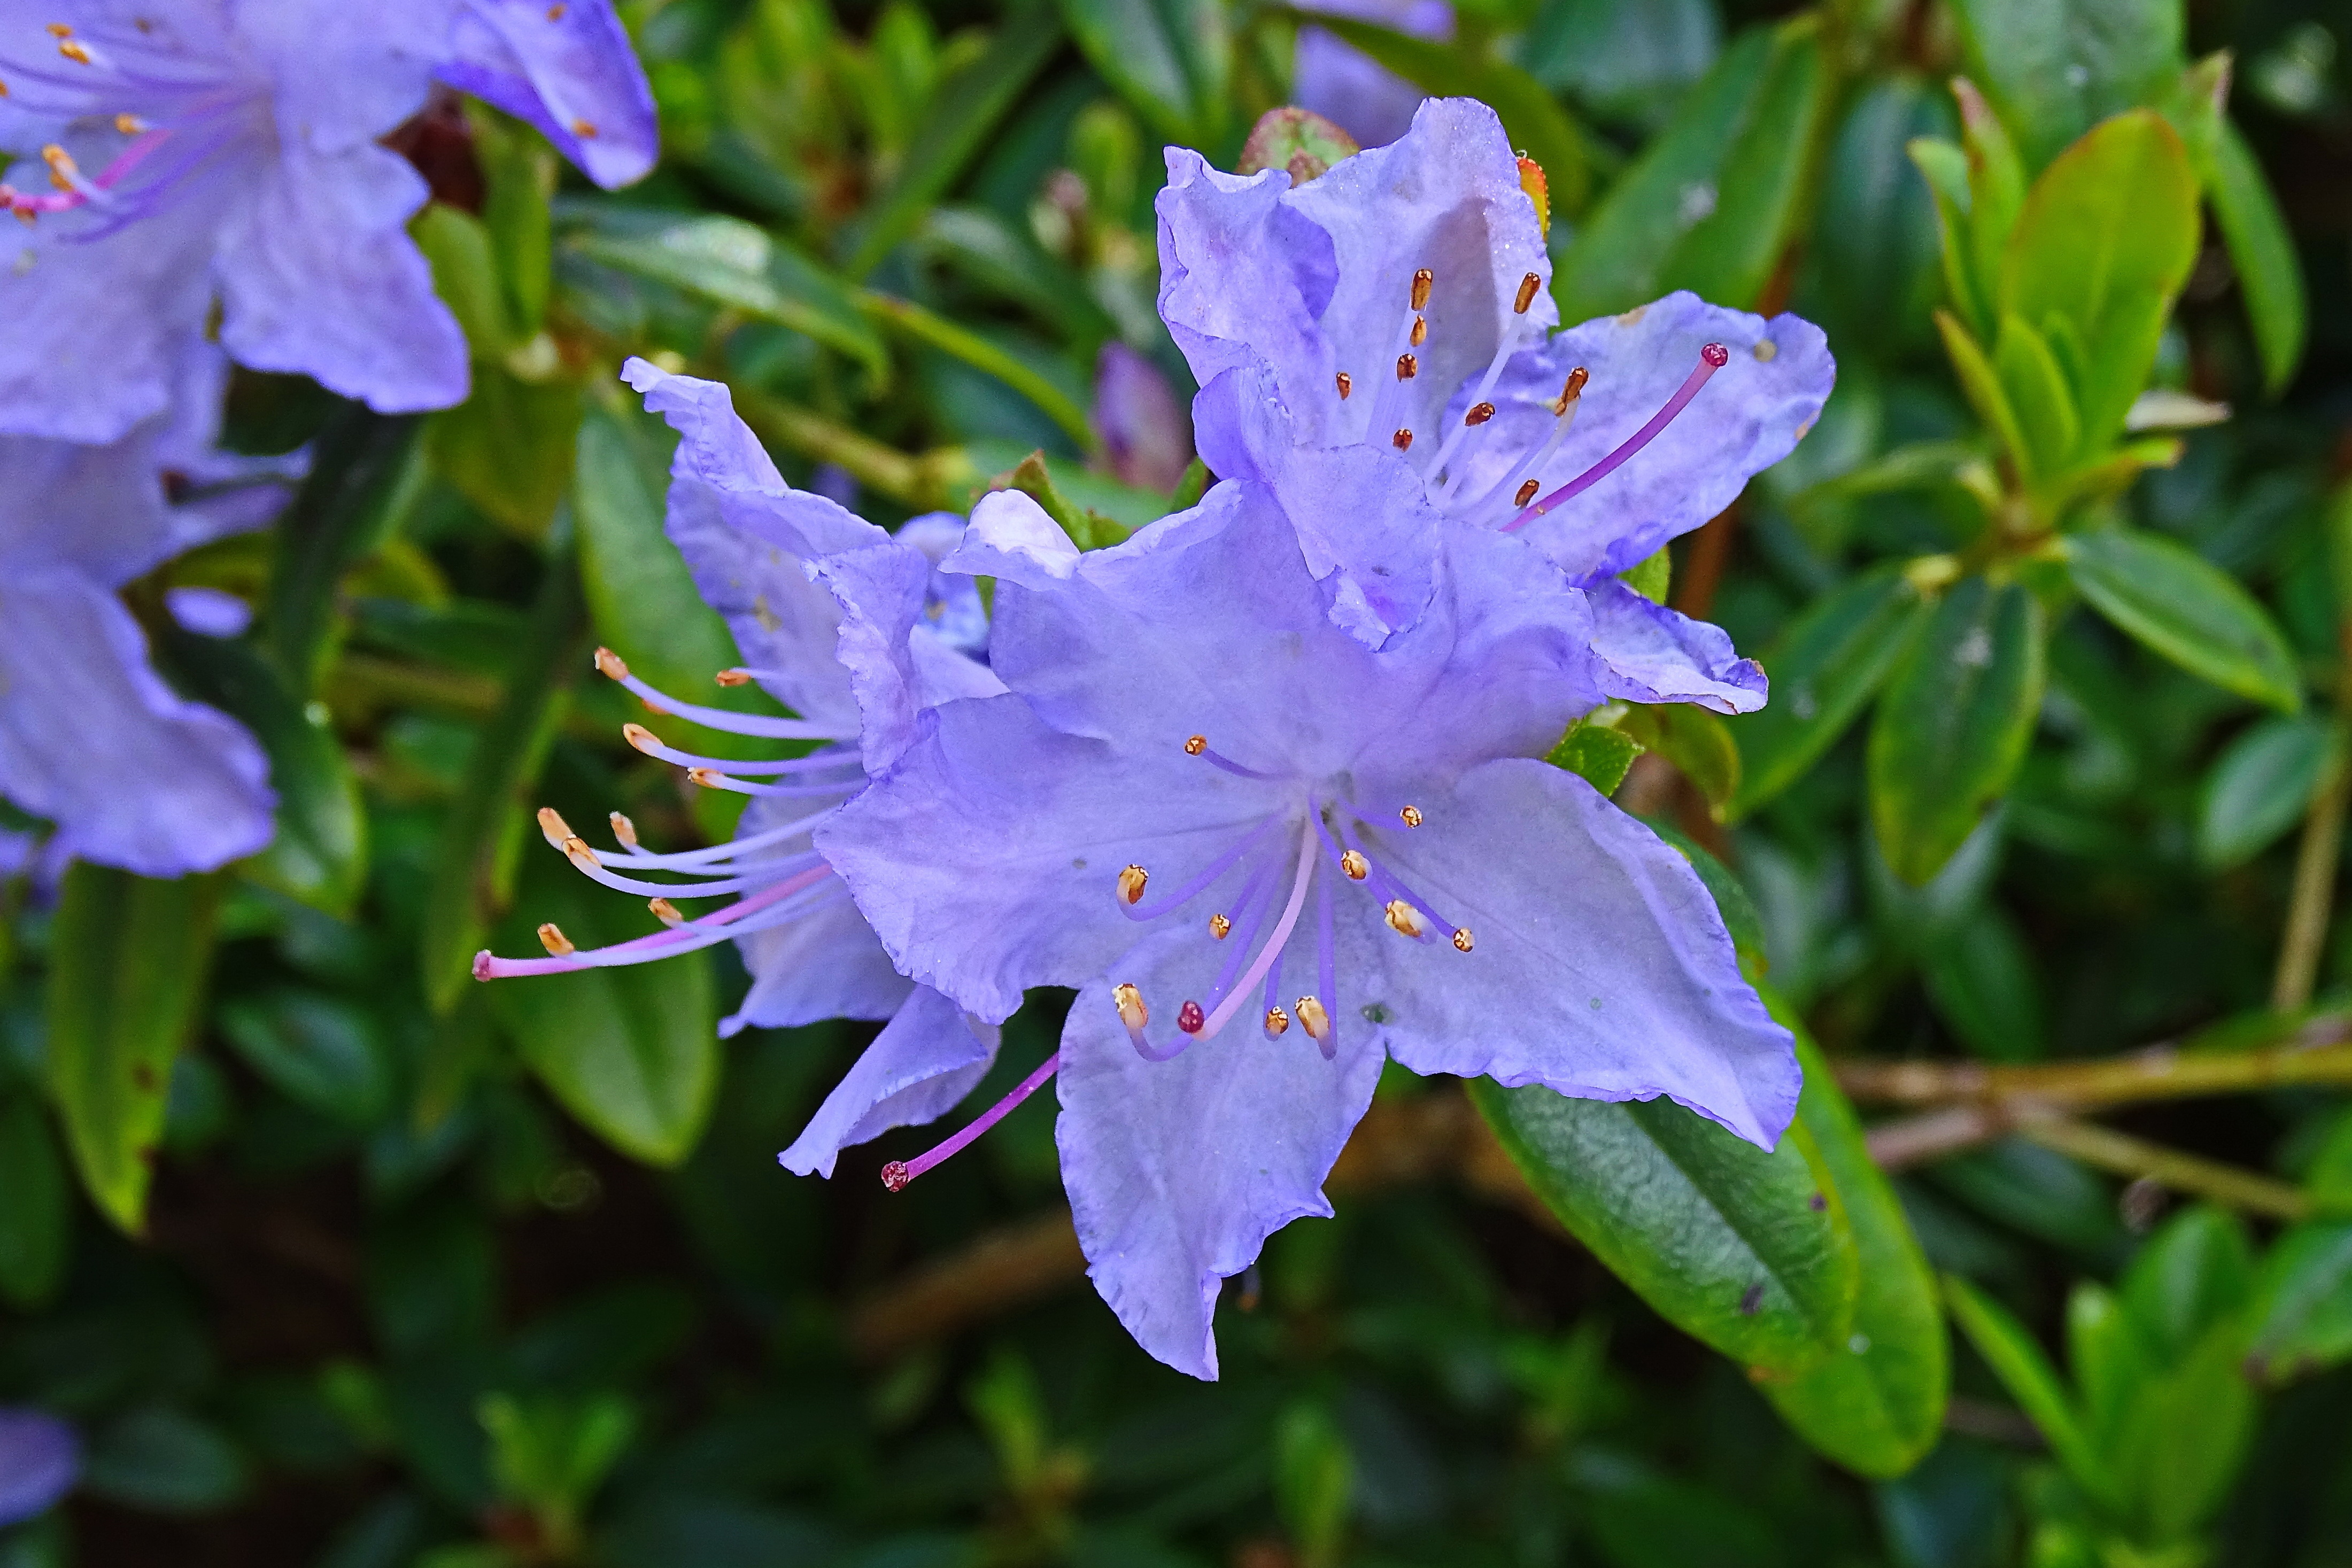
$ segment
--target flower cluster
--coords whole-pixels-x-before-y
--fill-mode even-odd
[[[1546,755],[1567,726],[1611,700],[1754,709],[1766,683],[1721,632],[1643,599],[1617,576],[1717,511],[1801,436],[1829,392],[1832,367],[1819,331],[1673,297],[1625,316],[1557,332],[1541,220],[1493,113],[1467,100],[1431,100],[1403,138],[1297,186],[1285,170],[1232,177],[1178,150],[1160,204],[1162,316],[1202,384],[1193,423],[1214,487],[1114,548],[1084,552],[1027,494],[990,494],[968,520],[926,517],[890,535],[782,482],[718,387],[631,363],[627,377],[680,430],[668,529],[748,660],[721,682],[758,681],[798,718],[751,719],[645,687],[608,653],[599,665],[667,714],[813,749],[753,766],[681,753],[633,726],[631,741],[705,785],[757,798],[732,843],[656,855],[616,816],[617,850],[596,850],[548,812],[547,835],[585,874],[648,900],[663,928],[619,946],[584,951],[545,926],[546,958],[480,958],[482,977],[560,972],[739,940],[754,983],[737,1021],[782,1025],[830,1015],[890,1019],[783,1162],[828,1173],[843,1146],[946,1112],[987,1072],[999,1023],[1037,986],[1077,990],[1058,1049],[1000,1103],[921,1157],[884,1166],[885,1184],[903,1188],[1057,1075],[1061,1166],[1093,1280],[1140,1344],[1173,1367],[1213,1377],[1218,1291],[1291,1218],[1330,1212],[1320,1186],[1388,1063],[1612,1101],[1668,1096],[1761,1145],[1778,1140],[1801,1083],[1790,1041],[1742,977],[1720,915],[1685,858]],[[688,920],[675,899],[732,900]]]

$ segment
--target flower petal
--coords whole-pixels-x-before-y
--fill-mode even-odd
[[[782,1166],[796,1174],[832,1176],[840,1150],[868,1141],[892,1128],[926,1124],[947,1113],[973,1090],[993,1064],[999,1043],[998,1027],[972,1019],[935,989],[918,986],[831,1093],[793,1144],[778,1156]]]
[[[245,729],[225,715],[176,696],[148,665],[144,635],[113,594],[71,572],[0,573],[0,622],[10,632],[0,643],[0,792],[25,810],[58,822],[59,852],[156,878],[210,869],[263,848],[272,836],[274,804],[265,756]]]
[[[606,190],[632,183],[652,170],[658,148],[656,107],[648,80],[611,0],[573,0],[553,6],[541,0],[467,0],[451,32],[448,55],[436,72],[441,79],[536,126],[563,155]]]
[[[1191,425],[1185,408],[1165,376],[1151,361],[1117,339],[1105,343],[1097,360],[1092,422],[1102,437],[1114,477],[1131,486],[1163,492],[1175,487],[1193,456]]]
[[[1575,1097],[1616,1101],[1667,1096],[1759,1145],[1771,1147],[1790,1120],[1801,1081],[1789,1031],[1772,1020],[1739,971],[1731,941],[1709,894],[1685,859],[1573,774],[1544,763],[1507,758],[1470,771],[1439,803],[1421,802],[1426,821],[1417,831],[1379,832],[1373,852],[1444,916],[1474,932],[1475,949],[1460,955],[1442,941],[1382,943],[1377,979],[1363,982],[1364,1010],[1388,1014],[1380,1030],[1391,1055],[1415,1072],[1492,1077],[1507,1085],[1541,1083]],[[1356,917],[1367,932],[1378,915]]]
[[[921,551],[894,537],[880,544],[824,557],[812,567],[815,580],[831,592],[840,611],[838,658],[850,678],[861,716],[860,752],[869,775],[886,770],[915,738],[920,710],[956,697],[996,695],[1005,688],[990,669],[946,643],[923,619],[934,568]]]
[[[1220,1282],[1255,1261],[1266,1237],[1294,1218],[1332,1213],[1320,1186],[1372,1097],[1385,1059],[1369,1035],[1342,1030],[1337,1059],[1327,1061],[1300,1028],[1269,1042],[1247,1015],[1224,1032],[1163,1063],[1145,1061],[1132,1047],[1109,993],[1114,982],[1128,981],[1174,1004],[1207,943],[1197,926],[1155,933],[1080,992],[1062,1036],[1057,1145],[1078,1233],[1097,1289],[1143,1348],[1170,1366],[1204,1379],[1218,1374],[1212,1322]],[[1172,1033],[1172,1017],[1155,1025]]]
[[[1749,713],[1764,706],[1769,692],[1765,672],[1756,661],[1737,655],[1728,634],[1711,623],[1695,621],[1653,601],[1621,582],[1607,579],[1586,591],[1594,612],[1594,648],[1599,685],[1607,695],[1638,703],[1691,702],[1722,714]]]
[[[46,1412],[28,1407],[0,1408],[0,1530],[44,1513],[71,1490],[80,1477],[81,1445],[73,1427]]]

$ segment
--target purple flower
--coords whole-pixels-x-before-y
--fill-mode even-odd
[[[373,6],[322,0],[180,0],[136,14],[114,0],[0,0],[0,148],[20,155],[0,200],[23,224],[0,267],[0,308],[12,326],[0,345],[0,431],[87,442],[111,442],[165,406],[174,346],[220,306],[219,338],[236,361],[263,370],[300,372],[383,411],[425,410],[461,402],[469,384],[465,340],[404,225],[427,198],[424,179],[379,140],[419,110],[437,71],[543,126],[600,181],[641,174],[651,162],[654,120],[643,78],[606,0],[551,5],[501,0],[424,0]]]
[[[1172,490],[1193,458],[1190,414],[1161,371],[1148,358],[1116,339],[1105,344],[1097,360],[1093,423],[1102,436],[1113,476],[1124,485],[1161,492]]]
[[[1250,1265],[1267,1234],[1296,1217],[1330,1213],[1319,1185],[1370,1098],[1384,1062],[1614,1101],[1668,1095],[1759,1144],[1773,1144],[1790,1120],[1801,1080],[1789,1039],[1745,983],[1716,906],[1684,859],[1574,775],[1539,761],[1569,720],[1594,706],[1588,601],[1528,541],[1446,524],[1390,455],[1350,446],[1314,451],[1307,502],[1360,521],[1365,538],[1434,542],[1420,611],[1373,648],[1334,622],[1335,588],[1309,570],[1297,508],[1266,482],[1231,481],[1115,549],[1081,555],[1026,496],[988,497],[947,570],[994,577],[991,658],[1006,695],[946,703],[920,719],[913,744],[816,836],[901,968],[984,1018],[1003,1018],[1034,985],[1079,987],[1059,1050],[1024,1091],[1059,1067],[1063,1174],[1097,1287],[1148,1352],[1196,1376],[1215,1374],[1212,1315],[1221,1280]],[[970,1132],[884,1178],[903,1185],[967,1139]],[[1372,576],[1391,562],[1366,551],[1357,564]]]
[[[1295,55],[1292,102],[1332,120],[1366,148],[1391,143],[1408,133],[1425,95],[1423,89],[1391,71],[1324,28],[1307,24],[1299,28]],[[1414,37],[1440,41],[1452,38],[1454,15],[1447,0],[1317,0],[1307,11],[1374,24]]]
[[[226,366],[217,352],[200,346],[177,355],[174,413],[149,420],[110,446],[0,436],[0,472],[7,478],[0,515],[0,796],[58,825],[52,855],[81,858],[160,878],[213,867],[259,850],[271,839],[274,805],[265,758],[249,733],[224,714],[177,696],[149,666],[145,637],[114,590],[193,546],[266,522],[284,499],[281,486],[252,482],[257,466],[210,451]],[[177,506],[167,500],[166,475],[198,497]]]
[[[704,596],[729,622],[749,667],[719,674],[722,685],[755,681],[799,716],[769,718],[695,704],[650,687],[608,650],[598,650],[598,668],[665,712],[725,733],[817,745],[804,755],[749,763],[681,752],[635,724],[625,734],[641,751],[687,768],[693,783],[752,797],[732,841],[667,855],[645,850],[625,816],[611,818],[619,850],[593,850],[551,810],[541,812],[541,831],[583,873],[603,885],[647,899],[660,926],[646,936],[603,949],[578,950],[551,925],[540,929],[548,957],[511,959],[479,954],[473,972],[485,980],[646,962],[735,940],[754,979],[747,998],[720,1030],[799,1025],[838,1017],[890,1020],[781,1161],[795,1172],[830,1175],[840,1149],[946,1112],[983,1077],[995,1057],[998,1030],[898,972],[830,866],[808,844],[810,833],[914,740],[921,710],[935,703],[1003,690],[981,658],[989,626],[974,584],[934,570],[963,533],[961,518],[934,513],[887,534],[824,497],[789,488],[718,383],[671,375],[632,359],[623,375],[679,433],[667,526]],[[672,900],[731,900],[690,920]]]
[[[39,1516],[59,1500],[79,1479],[81,1447],[73,1427],[42,1411],[27,1407],[0,1408],[0,1529]]]
[[[1279,170],[1244,178],[1219,172],[1191,151],[1169,150],[1170,183],[1158,200],[1162,315],[1203,387],[1193,407],[1197,441],[1212,471],[1296,490],[1292,449],[1360,445],[1391,456],[1397,482],[1413,484],[1446,518],[1525,537],[1598,599],[1600,655],[1620,672],[1603,689],[1634,700],[1695,700],[1728,713],[1761,706],[1762,672],[1732,654],[1728,642],[1610,580],[1730,504],[1751,475],[1785,456],[1818,414],[1834,374],[1821,331],[1792,315],[1768,319],[1711,306],[1685,292],[1558,334],[1543,230],[1499,121],[1473,99],[1430,99],[1403,140],[1347,159],[1297,189]],[[1415,614],[1431,581],[1429,561],[1372,538],[1348,515],[1306,507],[1307,558],[1317,575],[1341,573],[1340,611],[1374,641]],[[1388,576],[1375,582],[1352,563],[1360,549],[1377,553]]]

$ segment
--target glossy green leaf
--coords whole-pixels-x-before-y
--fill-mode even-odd
[[[2066,541],[2069,577],[2086,601],[2109,621],[2159,654],[2218,686],[2293,714],[2303,706],[2299,671],[2285,640],[2262,605],[2235,580],[2177,541],[2149,531],[2118,528],[2074,535]]]
[[[1952,585],[1916,634],[1886,681],[1870,736],[1867,758],[1872,820],[1885,862],[1899,877],[1916,885],[1931,878],[1976,828],[1984,812],[2004,793],[2025,752],[2040,706],[2045,667],[2043,617],[2039,602],[2023,587],[1970,577]]]
[[[277,797],[274,835],[269,844],[238,868],[249,879],[338,917],[350,915],[364,886],[368,866],[368,821],[357,777],[321,703],[300,701],[288,690],[278,673],[250,643],[196,636],[172,626],[158,637],[159,651],[193,695],[230,714],[247,727],[268,756],[270,785]]]
[[[1992,360],[2010,409],[2013,411],[2023,445],[2013,452],[2027,480],[2061,474],[2081,443],[2081,420],[2063,372],[2042,337],[2014,314],[2005,314],[2000,320]]]
[[[1906,145],[1922,133],[1949,131],[1953,118],[1945,94],[1924,79],[1906,74],[1874,80],[1858,90],[1824,156],[1818,208],[1806,246],[1806,308],[1822,316],[1833,341],[1890,342],[1907,338],[1925,325],[1937,298],[1939,256],[1937,199],[1906,158]]]
[[[2197,183],[2183,144],[2172,127],[2153,111],[2135,110],[2099,125],[2059,157],[2034,183],[2005,249],[1998,307],[2054,340],[2062,320],[2080,348],[2081,361],[2068,365],[2086,447],[2100,450],[2120,433],[2132,402],[2146,386],[2169,304],[2187,279],[2199,243]]]
[[[475,737],[459,790],[445,819],[423,920],[419,957],[425,995],[435,1012],[446,1015],[470,977],[474,956],[494,920],[509,906],[521,852],[538,803],[531,796],[570,698],[570,686],[588,660],[585,618],[577,572],[569,551],[557,551],[548,560],[528,632],[517,651],[498,708]]]
[[[1818,1450],[1859,1474],[1882,1479],[1906,1473],[1932,1449],[1940,1435],[1948,1383],[1948,1351],[1937,1280],[1889,1183],[1871,1160],[1859,1119],[1795,1012],[1766,990],[1776,1018],[1793,1030],[1805,1081],[1798,1113],[1841,1199],[1859,1259],[1859,1281],[1851,1330],[1843,1345],[1822,1363],[1790,1380],[1764,1379],[1759,1386],[1785,1419]]]
[[[1965,1279],[1948,1274],[1944,1278],[1945,1295],[1953,1321],[1989,1365],[2074,1480],[2095,1498],[2111,1496],[2113,1487],[2104,1461],[2083,1428],[2074,1400],[2031,1333],[2003,1307]]]
[[[2172,1216],[2140,1249],[2119,1285],[2121,1301],[2158,1361],[2161,1364],[2189,1354],[2208,1332],[2234,1315],[2251,1291],[2254,1246],[2244,1221],[2233,1212],[2211,1204],[2197,1204]]]
[[[1229,120],[1228,92],[1234,53],[1225,8],[1215,0],[1061,0],[1060,11],[1074,40],[1102,78],[1143,116],[1157,135],[1182,144],[1205,147],[1217,144]]]
[[[455,316],[477,361],[493,361],[508,352],[517,342],[517,329],[488,230],[478,217],[443,202],[430,202],[411,225],[411,232],[432,269],[434,291]]]
[[[2238,278],[2263,363],[2266,388],[2274,396],[2286,387],[2301,360],[2309,325],[2307,294],[2294,241],[2263,170],[2235,124],[2225,119],[2221,124],[2205,190]]]
[[[2066,1314],[2067,1364],[2077,1387],[2087,1439],[2102,1452],[2112,1451],[2126,1422],[2132,1416],[2134,1397],[2151,1371],[2148,1350],[2116,1293],[2095,1281],[2079,1281],[2069,1293]]]
[[[0,1202],[0,1302],[26,1312],[47,1305],[63,1281],[71,1235],[71,1211],[64,1166],[42,1107],[35,1097],[25,1092],[0,1092],[0,1194],[6,1195]]]
[[[578,388],[567,381],[530,382],[494,364],[476,364],[472,392],[464,403],[432,414],[426,429],[426,448],[435,470],[486,515],[521,538],[536,540],[547,530],[570,479],[582,403]]]
[[[860,297],[860,308],[914,340],[929,345],[1000,381],[1032,402],[1084,451],[1098,452],[1102,442],[1087,409],[1054,380],[986,336],[906,299],[869,292]]]
[[[2221,869],[2242,863],[2271,845],[2302,819],[2311,801],[2335,769],[2344,765],[2344,740],[2338,727],[2306,716],[2267,717],[2238,734],[2216,759],[2199,790],[2196,841],[2200,860],[2210,868]]]
[[[1679,108],[1674,120],[1595,204],[1556,273],[1554,288],[1565,320],[1627,310],[1677,287],[1688,287],[1721,304],[1745,308],[1754,306],[1781,260],[1801,214],[1801,196],[1818,152],[1833,90],[1815,26],[1804,18],[1775,26],[1753,28],[1738,39]]]
[[[1722,716],[1691,704],[1631,705],[1618,727],[1644,749],[1656,751],[1671,761],[1699,791],[1712,809],[1719,811],[1738,788],[1742,758],[1731,727]]]
[[[221,1033],[253,1071],[297,1103],[355,1128],[372,1125],[388,1111],[392,1091],[392,1061],[376,1020],[367,1010],[326,993],[283,990],[224,1004],[217,1018]]]
[[[223,882],[218,873],[167,881],[149,880],[81,862],[66,874],[55,917],[47,996],[50,1089],[77,1171],[97,1207],[121,1229],[135,1235],[143,1229],[145,1200],[164,1116],[172,1064],[194,1026],[212,953],[214,920]]]
[[[1769,1154],[1666,1100],[1617,1103],[1569,1098],[1540,1085],[1508,1090],[1482,1078],[1469,1091],[1534,1190],[1596,1256],[1672,1323],[1743,1364],[1773,1374],[1798,1374],[1844,1348],[1852,1330],[1859,1265],[1853,1232],[1805,1128],[1799,1124]]]
[[[855,291],[776,235],[743,220],[719,214],[652,212],[598,205],[563,235],[565,246],[594,261],[670,285],[731,309],[802,332],[859,362],[877,383],[887,375],[887,355],[877,333],[857,308]]]
[[[1644,747],[1615,726],[1580,720],[1570,726],[1545,758],[1552,765],[1577,774],[1605,796],[1613,794]]]
[[[1968,75],[1982,87],[2017,137],[2030,163],[2039,168],[2099,120],[2151,99],[2185,64],[2182,6],[2175,0],[1958,0],[1952,9],[1959,26]]]
[[[277,524],[272,570],[263,611],[264,643],[294,693],[306,697],[315,688],[332,650],[338,612],[337,593],[344,575],[392,537],[415,504],[426,476],[420,439],[424,423],[415,416],[377,414],[354,402],[339,406],[313,443],[308,478]]]
[[[1958,145],[1939,138],[1919,137],[1906,143],[1906,152],[1927,183],[1937,213],[1944,278],[1948,303],[1972,335],[1990,335],[1992,326],[1987,295],[1971,258],[1969,217],[1973,205],[1967,155]]]
[[[2284,1230],[2263,1260],[2253,1285],[2248,1364],[2263,1380],[2275,1384],[2310,1375],[2352,1359],[2352,1218],[2331,1218],[2303,1222]]]
[[[2219,1324],[2166,1364],[2141,1390],[2131,1418],[2124,1426],[2113,1469],[2144,1537],[2162,1541],[2189,1540],[2212,1519],[2236,1482],[2254,1427],[2256,1398],[2244,1375],[2238,1327],[2234,1322]]]
[[[1341,16],[1318,14],[1314,22],[1433,96],[1472,96],[1494,109],[1513,145],[1545,170],[1553,215],[1570,219],[1583,213],[1591,187],[1591,158],[1585,133],[1549,91],[1520,68],[1475,49],[1407,35]]]
[[[1935,313],[1935,322],[1964,395],[2006,451],[2030,470],[2029,441],[1992,359],[1958,319],[1946,310]]]
[[[493,1016],[514,1041],[523,1061],[573,1117],[624,1154],[654,1166],[674,1166],[693,1150],[709,1113],[720,1064],[716,985],[709,951],[698,951],[657,962],[495,982],[489,995]],[[643,905],[582,879],[560,856],[550,852],[531,858],[514,915],[499,933],[502,950],[522,952],[537,946],[534,927],[551,921],[582,948],[635,937],[660,928]]]
[[[2042,989],[2025,938],[2010,917],[1995,904],[1980,904],[1948,928],[1926,936],[1919,956],[1921,979],[1942,1020],[1976,1055],[1994,1061],[2032,1061],[2044,1054],[2046,1045]]]
[[[1866,572],[1808,607],[1760,658],[1771,682],[1771,700],[1763,709],[1730,721],[1743,763],[1739,784],[1726,807],[1727,820],[1737,821],[1796,782],[1827,750],[1862,711],[1931,611],[1898,565],[1891,564]]]

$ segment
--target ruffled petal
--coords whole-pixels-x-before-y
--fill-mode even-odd
[[[1376,834],[1372,852],[1445,918],[1473,931],[1474,950],[1457,954],[1441,935],[1419,944],[1391,935],[1376,947],[1377,977],[1363,981],[1363,1016],[1384,1015],[1378,1028],[1391,1055],[1415,1072],[1491,1077],[1507,1085],[1543,1084],[1575,1097],[1615,1101],[1669,1097],[1760,1146],[1773,1146],[1791,1118],[1801,1080],[1789,1031],[1771,1019],[1744,978],[1717,908],[1686,860],[1571,773],[1542,762],[1503,758],[1469,772],[1449,794],[1423,803],[1423,826]],[[1377,934],[1378,910],[1360,907],[1352,917],[1361,931]]]
[[[1711,623],[1691,620],[1612,580],[1603,581],[1587,591],[1594,612],[1596,674],[1601,691],[1608,696],[1640,703],[1690,702],[1722,714],[1743,714],[1763,707],[1769,693],[1765,672],[1756,661],[1738,656],[1728,634]]]
[[[569,160],[606,190],[632,183],[651,170],[658,150],[656,106],[647,78],[611,0],[575,0],[552,7],[541,0],[467,0],[457,15],[439,78],[534,125]]]
[[[72,573],[0,574],[0,622],[10,632],[0,643],[0,791],[22,809],[57,822],[59,852],[164,879],[215,867],[264,848],[272,835],[275,802],[262,750],[243,727],[218,711],[178,698],[148,665],[145,640],[137,624],[111,593]]]
[[[816,580],[832,592],[840,611],[838,660],[849,675],[861,716],[861,758],[869,775],[886,771],[914,739],[921,709],[957,697],[995,695],[1005,688],[989,669],[943,642],[924,621],[933,566],[919,550],[894,537],[882,544],[822,558],[812,569]]]
[[[935,989],[918,986],[827,1098],[794,1143],[779,1155],[780,1164],[797,1174],[832,1176],[839,1152],[898,1127],[927,1124],[950,1111],[979,1084],[995,1061],[1001,1033],[996,1026],[972,1019]]]
[[[1320,1186],[1371,1100],[1384,1058],[1379,1046],[1362,1031],[1341,1030],[1337,1058],[1327,1061],[1300,1028],[1269,1042],[1246,1017],[1167,1062],[1146,1062],[1131,1046],[1110,994],[1112,984],[1130,980],[1150,996],[1181,997],[1200,967],[1203,936],[1189,921],[1184,929],[1156,932],[1080,992],[1062,1034],[1057,1139],[1064,1179],[1090,1276],[1106,1301],[1145,1350],[1171,1366],[1202,1379],[1217,1376],[1217,1358],[1212,1322],[1221,1281],[1255,1262],[1266,1237],[1294,1218],[1332,1213]]]

